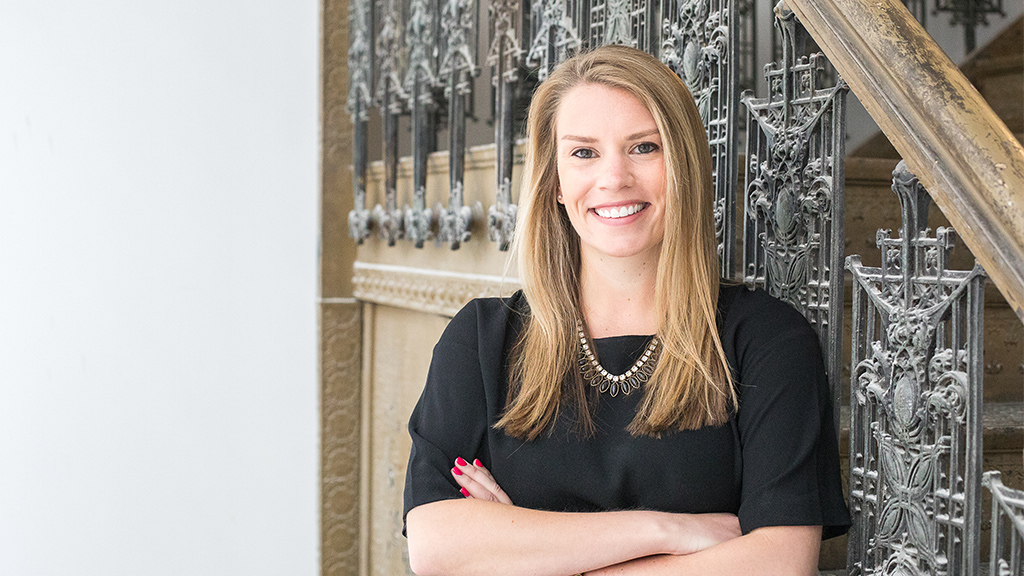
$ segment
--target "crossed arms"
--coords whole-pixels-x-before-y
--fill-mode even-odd
[[[567,576],[580,573],[590,576],[631,575],[709,575],[808,576],[816,573],[821,534],[821,526],[785,526],[763,527],[741,536],[738,520],[733,514],[680,514],[641,510],[587,513],[570,513],[539,511],[515,506],[479,461],[470,464],[460,458],[451,472],[467,498],[460,500],[444,500],[418,506],[408,512],[407,525],[410,561],[413,571],[422,576],[469,576],[498,574],[544,576]]]

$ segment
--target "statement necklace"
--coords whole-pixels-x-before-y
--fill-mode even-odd
[[[602,393],[608,392],[614,398],[620,391],[627,395],[649,380],[654,371],[660,350],[658,337],[654,337],[641,356],[626,373],[618,375],[611,374],[600,364],[596,358],[582,326],[578,324],[577,331],[581,346],[579,357],[579,365],[583,379]]]

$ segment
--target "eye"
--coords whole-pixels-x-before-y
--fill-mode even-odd
[[[660,148],[657,144],[650,142],[644,142],[637,144],[634,148],[635,152],[642,154],[648,154],[653,153],[659,150]]]
[[[596,153],[592,149],[584,148],[580,148],[572,151],[569,155],[581,159],[591,159],[596,157]]]

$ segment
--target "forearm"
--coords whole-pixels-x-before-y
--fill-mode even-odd
[[[808,576],[816,574],[820,544],[821,528],[817,526],[785,526],[761,528],[745,535],[689,555],[659,555],[640,558],[587,573],[587,576],[686,576],[691,575],[710,576],[719,575],[742,576]]]
[[[469,576],[498,573],[511,575],[564,576],[621,563],[636,558],[671,552],[670,514],[646,511],[583,513],[545,512],[474,499],[435,502],[414,508],[406,517],[410,562],[414,572],[422,576],[446,575]]]

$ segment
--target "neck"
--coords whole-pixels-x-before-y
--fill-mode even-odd
[[[645,335],[657,333],[659,322],[656,306],[655,288],[657,275],[658,253],[627,258],[589,257],[585,254],[581,255],[581,292],[582,312],[592,338],[626,335]]]

